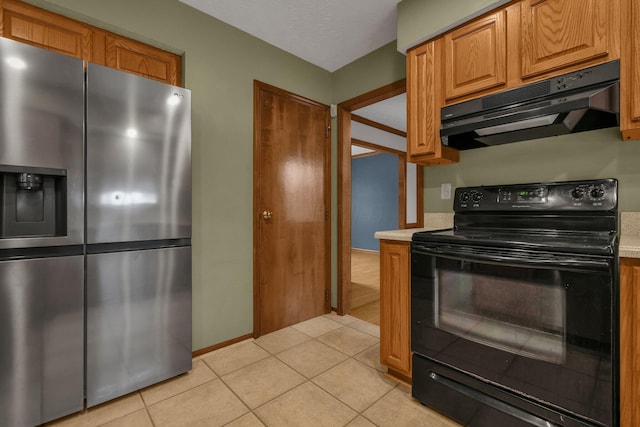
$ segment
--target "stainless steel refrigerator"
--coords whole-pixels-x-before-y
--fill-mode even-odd
[[[83,160],[84,74],[83,61],[0,38],[0,424],[4,426],[27,426],[36,425],[81,410],[83,405],[84,345],[84,254]]]
[[[27,45],[0,37],[0,425],[14,427],[34,426],[78,411],[191,370],[191,168],[190,91],[89,63]]]
[[[86,132],[86,228],[87,356],[86,400],[89,407],[182,373],[191,369],[191,169],[190,91],[90,63],[87,69]]]

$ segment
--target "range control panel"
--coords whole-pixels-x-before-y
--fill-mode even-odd
[[[617,208],[617,180],[613,179],[595,180],[506,185],[494,186],[468,187],[459,188],[455,190],[454,211],[474,211],[535,210],[566,210],[609,211]]]

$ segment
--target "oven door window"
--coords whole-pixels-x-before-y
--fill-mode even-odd
[[[533,269],[477,263],[438,258],[434,284],[435,326],[442,330],[474,342],[530,358],[561,364],[565,363],[566,351],[566,290],[559,270]]]

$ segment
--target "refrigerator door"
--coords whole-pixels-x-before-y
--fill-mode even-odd
[[[38,425],[83,409],[83,386],[84,364],[83,356],[84,332],[83,255],[77,256],[0,261],[0,350],[0,419],[3,426],[29,426]]]
[[[84,68],[83,61],[0,37],[0,249],[71,245],[84,243],[83,175],[84,171]],[[26,189],[19,184],[22,175],[42,187]]]
[[[190,92],[186,89],[169,85],[90,63],[87,72],[87,244],[191,238],[191,207]]]
[[[96,254],[87,255],[87,408],[185,372],[191,369],[191,302],[191,247],[186,247]]]

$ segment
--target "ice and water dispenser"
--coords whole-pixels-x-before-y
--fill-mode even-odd
[[[0,165],[0,238],[25,237],[41,237],[62,236],[66,235],[66,170],[56,169],[9,167]]]
[[[82,245],[84,241],[84,67],[83,60],[68,57],[0,37],[0,251],[11,250],[6,257],[24,258],[28,248],[58,248],[70,245]]]

